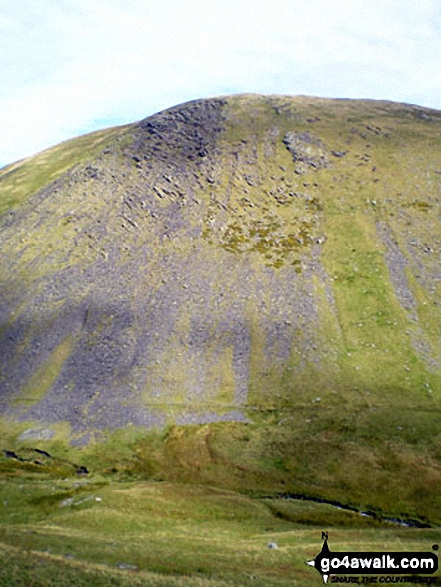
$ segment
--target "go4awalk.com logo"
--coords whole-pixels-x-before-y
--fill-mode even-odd
[[[416,580],[414,576],[427,575],[433,575],[438,569],[438,556],[431,552],[333,552],[329,549],[327,533],[321,533],[324,540],[321,552],[312,560],[306,563],[315,568],[322,576],[324,583],[328,582],[329,577],[332,576],[331,582],[363,583],[367,584],[377,583],[418,582],[430,584],[438,580],[434,577],[422,577],[420,582]],[[341,580],[337,576],[352,576]],[[390,575],[397,576],[391,579]]]

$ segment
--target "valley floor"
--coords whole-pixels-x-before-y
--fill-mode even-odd
[[[318,572],[305,564],[320,552],[322,544],[322,531],[328,531],[331,551],[377,552],[400,551],[427,552],[441,542],[441,528],[410,528],[366,517],[325,504],[304,501],[248,497],[234,492],[205,486],[162,482],[110,482],[102,478],[56,480],[49,478],[17,475],[0,478],[0,586],[62,587],[67,586],[120,586],[207,587],[240,586],[268,587],[323,585]],[[441,583],[439,572],[431,577],[433,583]]]

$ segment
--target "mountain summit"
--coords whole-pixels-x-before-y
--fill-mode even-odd
[[[72,444],[86,444],[106,431],[131,425],[145,427],[225,421],[252,422],[255,414],[273,410],[278,413],[326,409],[369,414],[389,407],[422,413],[439,411],[441,398],[440,213],[441,163],[439,159],[441,112],[397,103],[280,96],[243,95],[190,102],[162,112],[137,123],[81,137],[0,170],[0,243],[2,254],[0,270],[0,407],[4,418],[50,429],[67,423]]]

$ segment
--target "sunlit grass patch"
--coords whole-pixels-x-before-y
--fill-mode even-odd
[[[29,575],[29,566],[26,561],[33,560],[37,570],[35,578],[52,586],[53,575],[62,571],[74,586],[86,577],[90,585],[100,585],[105,576],[111,585],[137,585],[142,581],[148,585],[262,585],[311,585],[318,579],[304,564],[319,552],[322,530],[328,530],[333,550],[427,550],[438,535],[436,530],[401,529],[377,520],[370,529],[364,517],[323,504],[291,500],[256,500],[216,488],[165,483],[124,483],[97,487],[82,487],[72,502],[66,503],[65,494],[56,494],[52,509],[38,519],[29,509],[17,519],[10,518],[0,526],[1,556],[4,561],[0,577],[13,578],[18,586],[24,585]],[[28,485],[26,489],[27,500],[11,502],[7,507],[16,512],[26,503],[37,512],[41,504],[42,493],[55,490],[50,481]],[[75,504],[75,499],[93,496],[84,507]]]

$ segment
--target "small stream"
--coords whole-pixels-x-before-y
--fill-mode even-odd
[[[404,519],[400,518],[384,516],[376,512],[369,510],[366,511],[360,510],[354,507],[343,504],[337,501],[313,497],[300,494],[290,493],[280,493],[274,496],[276,499],[299,500],[323,504],[330,505],[338,509],[353,512],[365,517],[370,517],[380,521],[393,523],[404,527],[415,528],[431,528],[431,525],[411,518]]]

